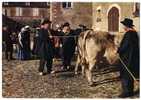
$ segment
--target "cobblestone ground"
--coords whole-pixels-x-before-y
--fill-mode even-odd
[[[37,97],[44,98],[118,98],[118,96],[121,92],[121,86],[120,82],[118,78],[119,74],[113,67],[101,69],[93,72],[93,78],[96,84],[96,86],[90,87],[87,82],[85,78],[80,75],[76,75],[75,76],[73,71],[63,72],[58,72],[54,74],[49,75],[41,76],[38,75],[38,65],[39,61],[38,60],[20,61],[16,60],[10,61],[3,60],[2,65],[2,78],[3,76],[2,83],[2,93],[3,97],[7,98],[12,97],[33,98],[39,98]],[[54,64],[53,69],[57,71],[61,69],[60,68],[61,61],[55,61]],[[139,87],[139,83],[135,83],[135,91],[137,91]],[[132,98],[139,98],[139,96],[138,91],[135,96],[131,97]],[[75,62],[73,62],[74,66]]]

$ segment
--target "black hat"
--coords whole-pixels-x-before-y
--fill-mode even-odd
[[[50,20],[46,18],[47,19],[42,19],[41,21],[41,25],[48,24],[46,23],[51,23],[51,21]]]
[[[84,28],[86,28],[86,26],[81,24],[79,24],[79,27]]]
[[[71,25],[67,22],[65,22],[62,26],[62,27],[69,26]]]
[[[126,18],[122,21],[121,22],[122,24],[130,28],[131,28],[135,25],[133,25],[133,20],[128,18]]]

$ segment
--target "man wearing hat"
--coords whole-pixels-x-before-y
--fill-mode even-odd
[[[119,49],[118,47],[118,52],[120,57],[127,67],[132,74],[137,78],[139,78],[139,38],[136,31],[133,27],[134,27],[133,22],[133,20],[128,18],[125,18],[121,23],[123,24],[125,32],[125,34],[122,41],[121,42]],[[134,91],[134,82],[133,78],[126,69],[124,65],[123,64],[122,62],[120,65],[120,75],[122,87],[122,91],[123,90],[121,95],[118,96],[122,98],[123,98],[131,96],[133,96],[134,92],[133,89]]]
[[[64,25],[62,27],[62,32],[63,36],[66,36],[62,38],[62,55],[63,63],[62,61],[63,65],[62,69],[64,70],[68,70],[69,69],[71,65],[71,61],[75,51],[75,45],[76,47],[75,38],[72,36],[74,36],[74,32],[72,29],[71,31],[70,24],[68,22],[64,23]]]
[[[40,60],[39,70],[38,68],[39,72],[39,75],[45,75],[46,73],[44,73],[44,68],[45,64],[47,68],[47,74],[50,74],[52,70],[53,54],[53,50],[54,46],[53,48],[52,37],[52,32],[50,28],[51,22],[50,20],[46,19],[45,19],[41,21],[41,29],[39,31],[38,42],[37,51],[36,49],[38,56],[39,54]]]

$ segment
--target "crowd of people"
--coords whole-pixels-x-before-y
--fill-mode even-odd
[[[14,59],[23,60],[29,60],[34,58],[32,57],[36,57],[36,59],[40,59],[40,65],[39,70],[40,74],[44,74],[43,70],[45,65],[47,66],[48,72],[49,74],[52,70],[52,63],[54,58],[61,58],[62,60],[62,69],[65,70],[69,69],[69,68],[71,65],[71,59],[72,59],[75,52],[76,45],[77,41],[77,37],[81,31],[82,31],[86,30],[86,26],[82,25],[79,25],[79,28],[75,29],[71,29],[71,25],[67,22],[66,22],[62,25],[56,25],[56,30],[51,29],[51,22],[49,19],[45,18],[46,19],[41,20],[41,25],[35,28],[34,29],[34,34],[32,37],[31,35],[32,31],[31,31],[33,28],[27,25],[21,28],[20,32],[16,34],[14,31],[12,34],[8,28],[8,26],[4,25],[3,26],[3,48],[5,52],[5,59],[9,61]],[[15,55],[13,59],[13,53],[16,49],[16,57]],[[31,40],[31,36],[33,39],[34,40]],[[34,44],[31,46],[32,42]]]

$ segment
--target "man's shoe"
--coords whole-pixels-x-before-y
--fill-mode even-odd
[[[54,71],[49,72],[52,74],[53,74],[56,72]]]
[[[43,72],[39,72],[39,75],[42,76],[43,74]]]
[[[48,73],[39,72],[39,75],[42,76],[46,75]]]
[[[62,71],[67,71],[67,68],[63,66],[61,68]]]

